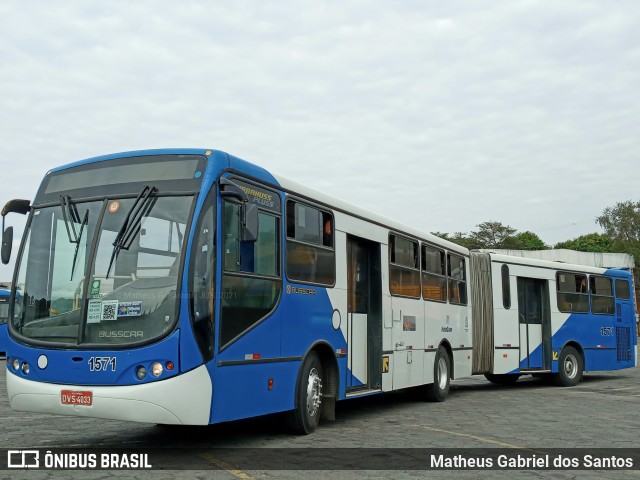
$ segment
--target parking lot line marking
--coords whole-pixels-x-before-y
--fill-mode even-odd
[[[221,469],[234,476],[241,479],[246,480],[256,480],[255,478],[242,471],[243,470],[236,469],[231,465],[219,458],[211,454],[206,453],[199,456],[209,461]]]
[[[421,428],[437,432],[458,436],[469,438],[496,445],[508,448],[530,450],[528,447],[519,446],[487,438],[464,433],[451,431],[439,428],[431,427],[430,426],[414,424],[415,425],[408,425],[408,426]]]

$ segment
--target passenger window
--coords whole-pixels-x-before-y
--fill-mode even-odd
[[[438,249],[422,244],[422,294],[424,299],[434,301],[443,302],[447,301],[446,259],[444,250]]]
[[[332,214],[295,201],[288,201],[287,206],[287,253],[286,260],[287,276],[289,280],[330,286],[335,282],[334,222]]]
[[[503,264],[501,268],[502,289],[503,303],[503,307],[506,309],[510,309],[511,305],[510,286],[510,281],[509,268],[507,264]]]
[[[558,310],[562,312],[585,313],[589,312],[589,304],[587,282],[587,275],[564,272],[558,272],[556,276],[557,304]]]
[[[418,259],[418,242],[394,235],[390,235],[389,253],[390,263],[389,267],[390,277],[390,293],[394,295],[415,298],[420,298],[420,273]]]
[[[615,303],[613,293],[612,279],[608,277],[591,275],[590,278],[591,304],[591,311],[595,314],[606,314],[613,315],[615,312]]]
[[[625,280],[616,279],[615,284],[616,297],[620,300],[630,300],[630,292],[629,281]]]
[[[466,279],[465,260],[463,257],[450,253],[448,256],[448,268],[449,303],[467,305],[467,300]]]

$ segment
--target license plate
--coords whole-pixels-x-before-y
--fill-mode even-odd
[[[61,390],[61,404],[73,405],[92,406],[93,396],[91,391]]]

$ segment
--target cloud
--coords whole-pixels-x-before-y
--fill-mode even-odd
[[[605,3],[579,0],[551,3],[518,0],[475,4],[464,2],[286,2],[238,2],[213,4],[192,1],[176,2],[9,2],[0,4],[0,18],[4,19],[0,70],[3,196],[32,198],[44,173],[51,167],[95,155],[132,149],[177,146],[219,148],[341,198],[428,231],[469,231],[482,221],[493,219],[539,233],[548,244],[596,230],[595,222],[585,222],[616,201],[637,198],[640,39],[638,11],[634,2]]]

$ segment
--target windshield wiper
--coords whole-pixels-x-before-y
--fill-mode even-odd
[[[75,243],[76,245],[72,265],[70,281],[74,280],[73,279],[77,257],[84,229],[88,222],[89,209],[86,210],[82,222],[80,221],[80,217],[76,205],[71,202],[71,196],[61,196],[60,197],[60,204],[63,218],[70,243]],[[75,226],[77,223],[81,223],[79,231],[77,231]]]
[[[64,196],[60,195],[60,202],[63,218],[70,243],[79,243],[79,238],[75,228],[75,224],[80,223],[80,218],[76,205],[72,204],[70,196]]]
[[[87,209],[81,224],[80,229],[77,240],[73,258],[71,276],[70,281],[72,281],[74,275],[77,258],[80,246],[84,228],[88,224],[89,210]]]
[[[111,269],[121,249],[128,250],[140,229],[141,223],[146,213],[150,210],[156,198],[150,196],[157,191],[157,187],[146,185],[137,197],[127,215],[113,243],[113,249],[106,275],[107,279]]]

